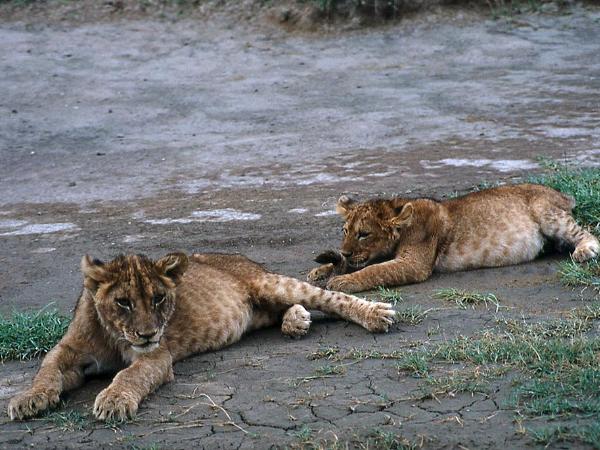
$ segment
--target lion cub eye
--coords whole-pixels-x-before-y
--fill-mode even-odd
[[[119,307],[130,311],[131,309],[131,303],[128,299],[124,298],[117,298],[115,301]]]
[[[154,306],[157,306],[164,302],[166,298],[167,297],[161,294],[157,294],[152,298],[152,302]]]
[[[358,233],[358,238],[359,240],[363,240],[367,238],[370,234],[370,232],[368,232],[362,231]]]

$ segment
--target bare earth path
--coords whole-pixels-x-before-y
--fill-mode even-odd
[[[78,26],[26,26],[15,22],[0,25],[0,312],[39,308],[53,301],[65,314],[73,305],[80,287],[79,260],[85,252],[107,259],[119,252],[142,252],[156,257],[169,250],[243,252],[275,271],[304,278],[316,251],[337,246],[341,221],[331,213],[337,196],[346,191],[362,197],[378,194],[442,195],[467,189],[480,182],[515,181],[539,169],[536,157],[567,158],[585,165],[600,164],[600,9],[575,8],[570,15],[522,16],[513,22],[449,18],[333,36],[288,37],[277,31],[259,32],[204,23],[142,21]],[[463,395],[437,400],[417,400],[419,380],[397,370],[395,360],[351,360],[331,374],[326,361],[307,358],[319,349],[392,351],[479,330],[494,321],[494,310],[458,310],[430,297],[438,287],[459,287],[495,292],[513,316],[552,316],[577,305],[581,294],[562,287],[556,277],[556,257],[522,266],[433,277],[429,282],[401,289],[407,303],[437,308],[419,326],[398,325],[386,336],[372,336],[356,326],[329,320],[316,321],[308,337],[291,342],[274,329],[255,333],[225,351],[197,356],[175,366],[176,380],[143,402],[137,421],[111,428],[87,418],[79,429],[66,431],[48,418],[19,424],[0,418],[0,448],[145,448],[256,448],[294,446],[316,439],[364,446],[374,430],[397,433],[431,448],[529,448],[531,442],[520,434],[512,411],[505,407],[510,381],[499,381],[488,395]],[[25,386],[40,361],[4,363],[0,369],[0,412],[5,411],[8,398]],[[64,409],[89,413],[95,395],[109,380],[96,380],[70,396]]]

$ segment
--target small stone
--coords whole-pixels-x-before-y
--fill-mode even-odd
[[[76,182],[73,181],[68,183],[68,187],[72,187],[76,186]]]

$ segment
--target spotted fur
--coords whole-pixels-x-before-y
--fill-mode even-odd
[[[307,277],[313,283],[325,282],[329,289],[347,292],[359,292],[381,286],[393,286],[425,281],[434,271],[449,272],[485,267],[498,267],[530,261],[540,253],[546,240],[553,240],[574,248],[572,256],[575,261],[581,262],[597,256],[600,248],[598,239],[577,224],[570,213],[575,204],[572,198],[545,186],[522,184],[484,190],[461,197],[441,202],[430,199],[410,199],[406,198],[380,199],[357,203],[345,196],[338,199],[337,210],[345,219],[343,240],[341,250],[337,256],[327,251],[316,260],[327,263],[312,270]]]
[[[135,415],[140,402],[160,385],[173,379],[172,363],[195,353],[219,349],[237,341],[247,331],[282,322],[282,332],[295,338],[308,332],[311,316],[305,308],[320,310],[357,323],[373,332],[386,332],[395,314],[388,304],[367,301],[341,293],[326,291],[292,278],[267,272],[262,267],[242,256],[207,254],[195,254],[190,257],[176,252],[155,261],[140,255],[120,256],[106,264],[85,256],[82,261],[83,290],[76,307],[72,322],[65,336],[45,357],[30,389],[12,398],[7,409],[11,420],[29,418],[57,405],[61,394],[82,385],[86,373],[117,372],[111,384],[97,395],[94,406],[94,415],[99,419],[123,419]]]

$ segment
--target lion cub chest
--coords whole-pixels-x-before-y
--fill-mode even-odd
[[[483,267],[496,267],[521,263],[535,258],[543,248],[544,238],[537,223],[524,214],[516,220],[510,221],[506,219],[483,224],[479,221],[470,221],[466,217],[457,222],[455,231],[452,237],[439,253],[435,263],[434,270],[440,272],[448,272],[465,270]]]

